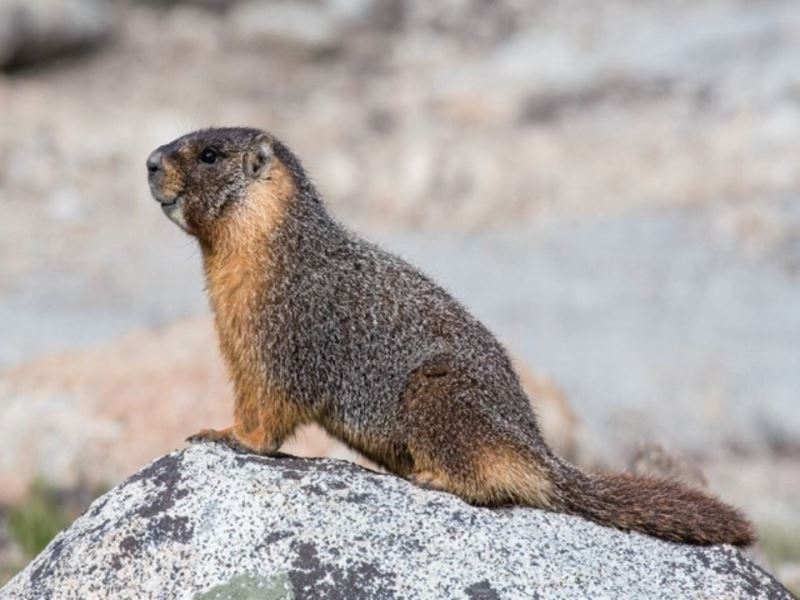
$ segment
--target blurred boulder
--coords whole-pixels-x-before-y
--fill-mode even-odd
[[[573,462],[583,462],[586,443],[586,433],[582,422],[573,410],[563,390],[552,380],[544,374],[521,363],[520,359],[515,359],[515,367],[522,385],[533,404],[544,438],[557,453]]]
[[[652,476],[680,481],[690,486],[698,488],[708,488],[708,482],[701,468],[693,463],[669,452],[661,444],[650,442],[640,444],[633,454],[628,465],[630,472],[644,476]]]
[[[191,430],[210,425],[224,425],[230,412],[230,394],[225,374],[216,354],[216,342],[209,322],[188,320],[162,330],[138,332],[106,345],[79,351],[51,355],[0,373],[0,405],[3,415],[0,426],[0,501],[20,500],[31,480],[38,477],[58,487],[73,487],[82,481],[100,484],[117,481],[143,463],[178,446]]]
[[[581,518],[521,507],[495,510],[470,506],[451,494],[421,489],[399,478],[370,472],[341,462],[240,455],[220,444],[202,444],[162,457],[98,500],[0,592],[4,598],[26,599],[141,598],[485,598],[792,598],[787,590],[737,550],[727,546],[703,547],[675,544],[600,526]]]
[[[23,498],[30,482],[39,477],[58,488],[116,483],[139,466],[183,444],[185,437],[203,428],[228,426],[233,410],[232,392],[210,318],[185,319],[161,330],[137,332],[111,343],[89,349],[52,355],[0,373],[0,503],[18,501]],[[522,373],[528,394],[535,400],[545,436],[557,451],[573,459],[580,447],[579,424],[562,392],[544,376],[527,370]],[[302,427],[281,449],[292,455],[342,458],[373,468],[377,467],[314,425]]]
[[[190,5],[218,12],[223,12],[243,0],[131,0],[137,3],[146,5],[150,5],[157,8],[171,7],[177,5]]]
[[[3,0],[0,4],[0,69],[9,69],[41,63],[97,47],[110,38],[113,21],[113,8],[111,3],[100,0]]]
[[[237,5],[230,11],[229,20],[232,39],[237,43],[254,46],[279,46],[312,53],[325,53],[337,50],[346,42],[348,33],[354,27],[368,20],[373,11],[374,0],[335,0],[328,2],[301,0],[252,0]]]

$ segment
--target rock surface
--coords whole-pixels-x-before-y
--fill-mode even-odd
[[[0,592],[5,599],[88,598],[503,598],[536,597],[791,598],[775,580],[731,547],[702,548],[665,543],[649,537],[606,529],[582,519],[523,508],[493,510],[469,506],[450,495],[417,488],[401,480],[336,461],[262,457],[238,454],[220,445],[199,445],[162,457],[101,498]]]

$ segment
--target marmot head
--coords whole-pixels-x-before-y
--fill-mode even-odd
[[[288,168],[275,154],[289,152],[268,133],[257,129],[243,128],[211,128],[190,133],[156,149],[146,160],[150,189],[153,196],[161,205],[166,215],[188,233],[210,244],[225,226],[237,221],[251,225],[261,217],[273,214],[294,195],[296,169]]]

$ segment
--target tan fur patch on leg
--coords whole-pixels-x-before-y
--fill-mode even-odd
[[[433,489],[445,491],[449,491],[449,490],[446,480],[432,471],[421,471],[412,474],[410,478],[412,482],[421,487],[429,489]]]
[[[478,479],[485,490],[490,501],[495,502],[513,502],[535,507],[549,507],[552,491],[552,484],[545,469],[535,461],[526,457],[525,453],[509,447],[493,447],[482,452],[478,462]]]
[[[259,453],[276,453],[284,440],[293,434],[297,427],[310,421],[310,416],[298,409],[296,404],[279,394],[265,394],[248,395],[237,399],[235,410],[235,423],[233,429],[234,436],[245,446]]]

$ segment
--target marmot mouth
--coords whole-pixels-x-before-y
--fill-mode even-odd
[[[183,201],[183,194],[179,193],[170,198],[166,197],[159,192],[154,191],[152,195],[159,204],[164,212],[167,212],[175,209],[181,205]]]
[[[179,203],[183,196],[182,189],[175,194],[173,190],[167,190],[173,192],[169,197],[160,186],[151,181],[150,180],[149,184],[151,196],[163,207],[173,207]]]
[[[183,195],[178,194],[172,201],[167,203],[159,201],[163,212],[169,219],[175,223],[188,234],[190,232],[183,214]]]
[[[171,217],[174,212],[182,207],[183,196],[179,193],[175,198],[168,202],[159,199],[159,202],[164,213]]]

